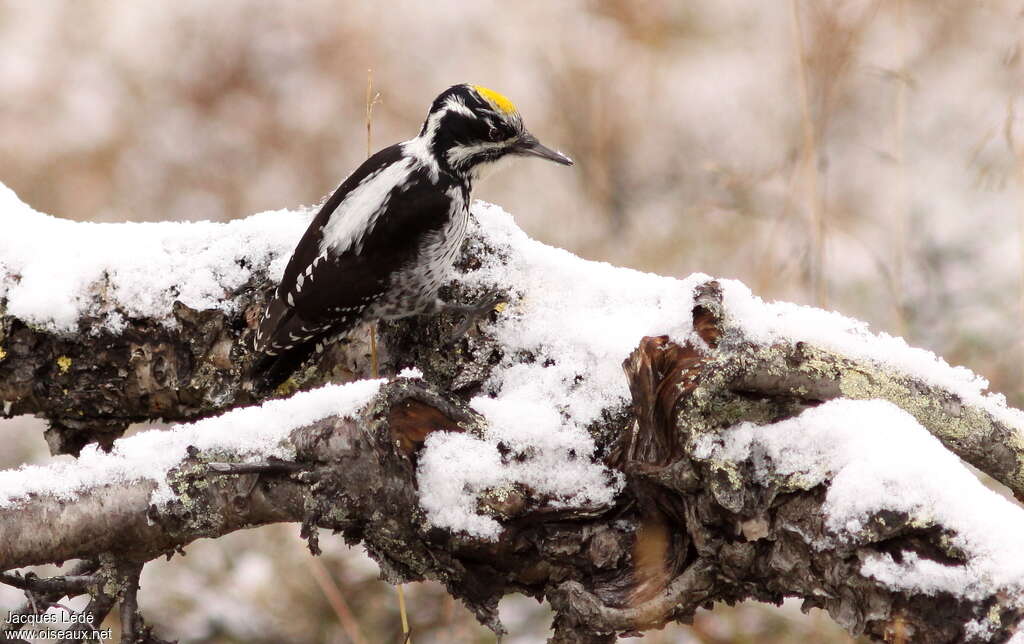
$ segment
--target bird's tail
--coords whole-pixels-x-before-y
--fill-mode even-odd
[[[258,393],[264,393],[272,391],[288,379],[313,352],[315,347],[315,342],[307,342],[294,348],[275,355],[264,354],[254,362],[249,372],[248,378],[252,385],[253,390]]]

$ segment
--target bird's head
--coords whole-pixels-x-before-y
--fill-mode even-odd
[[[440,165],[451,173],[474,178],[496,162],[516,156],[535,156],[565,165],[574,165],[570,158],[543,145],[525,129],[518,110],[508,98],[492,90],[478,85],[460,84],[451,87],[439,95],[433,103],[419,135]]]

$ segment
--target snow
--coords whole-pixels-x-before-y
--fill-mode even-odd
[[[477,202],[472,233],[483,236],[498,253],[485,258],[481,268],[460,277],[465,285],[483,291],[513,286],[517,292],[489,331],[505,349],[505,359],[495,367],[483,393],[472,400],[470,405],[487,419],[484,436],[435,432],[429,436],[418,468],[421,502],[431,524],[491,540],[500,534],[500,523],[476,512],[478,497],[488,489],[500,493],[516,484],[527,486],[536,496],[550,497],[555,507],[610,504],[621,487],[620,478],[592,460],[595,445],[586,428],[607,411],[627,405],[630,393],[620,365],[644,335],[670,334],[683,340],[693,335],[690,319],[694,287],[709,278],[698,274],[679,280],[588,261],[528,238],[499,207]],[[533,354],[534,360],[524,363],[518,358],[524,351]]]
[[[285,263],[310,217],[310,212],[267,212],[227,223],[196,222],[112,223],[75,222],[41,214],[19,200],[12,190],[0,184],[0,209],[4,222],[4,234],[0,236],[0,300],[6,299],[7,314],[55,332],[74,332],[82,315],[100,318],[100,325],[116,332],[126,317],[150,317],[173,325],[170,313],[175,299],[196,310],[213,309],[230,310],[234,303],[233,290],[245,284],[254,272],[264,272],[276,279],[283,273]],[[101,310],[97,292],[104,292],[108,305]]]
[[[698,273],[680,281],[586,260],[528,238],[499,207],[476,203],[474,233],[498,252],[485,258],[481,268],[459,277],[464,284],[481,291],[514,287],[512,300],[489,330],[506,349],[504,361],[495,367],[485,391],[470,402],[487,420],[487,428],[482,436],[436,433],[429,437],[419,467],[421,502],[431,524],[487,539],[500,535],[500,523],[477,512],[478,501],[483,493],[500,494],[518,483],[563,505],[610,503],[622,485],[619,478],[592,461],[595,446],[586,428],[606,411],[620,409],[629,402],[628,386],[619,366],[645,335],[668,335],[677,342],[697,341],[691,325],[694,287],[711,278]],[[750,340],[765,344],[802,342],[877,364],[952,391],[967,402],[981,406],[1014,427],[1024,427],[1022,413],[1007,408],[1002,396],[985,394],[986,381],[963,368],[953,368],[928,351],[908,347],[902,339],[870,333],[866,324],[828,311],[784,303],[765,303],[737,281],[721,280],[727,333],[722,342]],[[925,462],[919,477],[946,482],[945,467],[960,472],[976,491],[980,485],[939,442],[904,414],[896,426],[914,425],[914,440],[928,437],[938,460]],[[875,477],[856,477],[857,484],[888,481],[882,474],[888,469],[909,471],[902,457],[909,447],[871,453],[863,442],[857,454],[865,463],[849,465],[848,474],[861,467],[877,473]],[[883,489],[862,490],[851,484],[845,513],[837,513],[853,523],[842,529],[853,530],[857,518],[876,505],[856,506],[884,499]],[[835,455],[826,445],[793,443],[796,455],[817,464],[815,472],[827,471]],[[915,508],[937,508],[949,489],[909,486],[902,497],[907,503],[918,493]],[[524,351],[533,355],[533,361],[520,360]]]
[[[808,488],[830,481],[824,506],[826,523],[835,544],[856,544],[869,516],[882,510],[904,513],[918,526],[942,525],[955,531],[951,543],[966,555],[966,564],[954,567],[906,553],[899,564],[888,554],[872,554],[865,559],[860,572],[893,587],[934,594],[942,591],[976,600],[1003,591],[1019,594],[1024,590],[1024,544],[1018,536],[1024,533],[1024,510],[988,488],[914,418],[888,401],[835,400],[808,410],[796,417],[766,426],[743,423],[718,434],[695,437],[694,453],[698,458],[738,463],[749,460],[753,463],[755,478],[764,483],[782,476],[798,487]]]
[[[419,379],[423,379],[423,372],[419,368],[413,367],[408,367],[399,371],[397,375],[398,378]]]
[[[852,359],[868,361],[886,369],[908,375],[934,386],[945,389],[957,395],[966,403],[983,408],[999,420],[1024,432],[1024,412],[1007,407],[1003,394],[985,392],[989,381],[963,367],[951,367],[946,361],[927,350],[911,347],[901,338],[882,333],[873,334],[865,322],[846,317],[836,312],[784,302],[765,302],[752,294],[748,287],[735,280],[721,280],[727,327],[733,326],[744,340],[766,345],[778,343],[794,344],[801,342],[841,354]]]
[[[480,435],[435,433],[429,437],[418,470],[422,506],[431,524],[487,539],[500,535],[499,522],[476,511],[481,496],[523,487],[554,506],[609,505],[621,488],[621,478],[595,461],[590,426],[629,403],[629,391],[620,365],[645,335],[668,335],[677,342],[697,341],[690,322],[694,288],[710,278],[702,273],[675,279],[592,262],[530,239],[501,208],[477,201],[469,233],[497,251],[482,258],[482,266],[457,278],[472,290],[513,289],[509,303],[488,330],[507,349],[480,394],[470,403],[488,422]],[[176,299],[195,309],[230,309],[232,292],[260,270],[276,278],[310,217],[308,212],[264,213],[229,223],[94,224],[65,221],[36,212],[0,186],[0,208],[9,234],[0,239],[0,298],[5,299],[8,314],[61,333],[74,330],[81,315],[96,316],[114,330],[125,316],[148,316],[172,324],[171,309]],[[99,482],[162,478],[167,466],[180,458],[185,445],[239,450],[260,457],[284,453],[283,439],[295,423],[328,406],[326,389],[297,396],[292,409],[269,403],[262,409],[240,410],[168,433],[146,433],[118,443],[110,456],[86,449],[76,466],[58,463],[38,471],[0,472],[0,505],[50,490],[63,497]],[[901,338],[872,334],[864,323],[811,307],[761,301],[739,282],[721,279],[725,314],[723,343],[749,341],[767,344],[800,342],[864,360],[948,390],[1016,428],[1024,428],[1024,414],[1007,408],[1001,396],[986,393],[987,382],[964,368],[951,367],[930,352],[907,346]],[[851,532],[857,519],[882,492],[874,489],[852,494],[844,512],[835,512],[853,523],[836,527]],[[815,473],[835,468],[834,453],[810,441],[793,455],[813,460]],[[920,569],[930,564],[905,560],[901,565],[880,560],[870,564],[874,573],[907,580],[906,568]],[[902,470],[907,463],[883,460],[911,449],[902,448],[879,454],[859,453],[866,468]],[[918,486],[913,507],[921,511],[939,506],[942,489]],[[941,480],[936,459],[921,477]],[[909,420],[886,417],[887,426],[909,427]],[[222,424],[239,428],[230,432],[197,430]],[[107,309],[97,310],[96,291],[104,290]],[[413,367],[399,376],[419,379],[423,374]],[[949,453],[942,467],[960,467]],[[901,489],[898,498],[909,504],[911,491]],[[256,421],[256,415],[268,413],[274,419]],[[834,427],[833,418],[821,418],[826,427]],[[855,472],[852,461],[839,469]],[[720,449],[741,449],[738,442]]]
[[[376,395],[383,380],[364,380],[342,385],[330,385],[311,391],[299,393],[287,399],[272,400],[257,406],[236,409],[217,417],[175,426],[170,431],[150,430],[116,441],[110,453],[105,453],[91,445],[83,449],[78,459],[58,462],[43,466],[33,465],[0,472],[0,508],[13,507],[30,500],[33,495],[48,495],[72,502],[80,493],[100,486],[152,481],[157,484],[151,502],[158,504],[172,500],[173,494],[166,479],[167,472],[185,457],[190,445],[207,454],[224,453],[224,459],[241,462],[260,461],[273,457],[285,459],[294,457],[293,447],[288,440],[291,431],[331,415],[352,415],[362,408]]]

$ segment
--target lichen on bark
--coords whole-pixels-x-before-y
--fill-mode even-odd
[[[0,509],[0,569],[114,552],[136,563],[177,550],[193,540],[275,521],[301,522],[314,551],[319,530],[334,530],[365,546],[391,582],[435,578],[469,605],[481,621],[500,632],[496,608],[499,597],[514,591],[549,600],[556,612],[554,642],[608,642],[620,634],[687,620],[709,602],[802,598],[806,607],[821,606],[848,630],[884,640],[898,631],[915,642],[1001,641],[1021,623],[1021,610],[1012,597],[972,598],[895,589],[862,573],[862,563],[869,553],[908,553],[957,566],[962,557],[950,540],[954,528],[903,513],[877,512],[849,544],[830,540],[822,509],[829,483],[781,473],[766,481],[746,462],[700,457],[695,446],[738,423],[771,424],[836,398],[886,399],[907,411],[953,451],[1021,494],[1022,448],[1017,434],[987,411],[905,374],[799,342],[758,345],[730,322],[715,281],[697,288],[691,323],[697,336],[684,343],[665,336],[643,338],[624,364],[631,404],[612,401],[589,429],[602,462],[621,472],[628,485],[608,506],[558,508],[523,484],[485,491],[477,508],[502,522],[502,533],[494,542],[431,526],[420,507],[416,467],[429,432],[484,432],[484,421],[466,402],[483,390],[495,364],[510,359],[528,362],[536,356],[511,352],[485,330],[452,342],[453,319],[446,315],[380,323],[380,366],[388,382],[371,404],[354,416],[328,418],[291,432],[295,458],[259,472],[218,473],[215,463],[238,464],[239,454],[192,452],[168,474],[173,497],[168,503],[151,503],[153,484],[91,489],[78,498],[75,519],[58,499],[42,498],[16,510]],[[0,395],[10,414],[36,413],[49,419],[52,450],[73,453],[91,441],[107,446],[130,423],[152,418],[192,420],[258,401],[243,385],[242,375],[252,359],[250,336],[270,287],[263,279],[241,290],[235,314],[174,306],[172,326],[156,320],[128,320],[123,331],[63,336],[32,327],[0,312]],[[295,375],[292,386],[306,389],[321,383],[365,378],[369,371],[366,335],[362,330]],[[472,239],[464,263],[493,249]],[[423,380],[394,377],[400,368],[419,367]],[[456,288],[444,296],[461,300],[471,295]]]

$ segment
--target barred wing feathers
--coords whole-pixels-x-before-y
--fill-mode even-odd
[[[275,294],[268,306],[256,334],[256,350],[265,355],[254,367],[254,374],[263,376],[270,388],[282,381],[310,355],[317,341],[349,331],[364,320],[363,313],[376,301],[386,296],[396,272],[414,262],[424,241],[441,232],[451,213],[452,202],[446,193],[443,179],[434,184],[428,179],[427,171],[415,166],[410,158],[403,155],[400,146],[391,146],[372,156],[346,180],[324,204],[299,242]],[[361,195],[387,173],[393,180],[379,199],[369,203]]]

